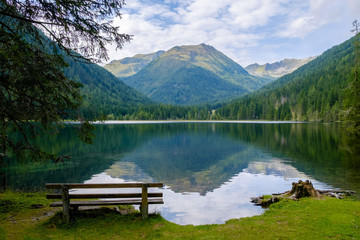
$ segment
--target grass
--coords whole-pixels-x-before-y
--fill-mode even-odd
[[[50,202],[45,199],[45,194],[40,193],[30,194],[6,192],[5,194],[0,194],[0,239],[84,239],[210,239],[360,239],[360,202],[350,198],[341,200],[333,198],[324,198],[320,200],[308,198],[297,201],[285,200],[272,205],[263,215],[246,218],[231,220],[222,225],[182,226],[166,221],[159,215],[152,215],[146,220],[141,220],[141,215],[137,212],[126,215],[121,215],[109,209],[104,209],[88,211],[79,211],[72,219],[69,225],[62,224],[60,209],[56,209],[56,213],[50,216],[53,210],[46,206]],[[34,204],[44,204],[44,208],[34,209]]]

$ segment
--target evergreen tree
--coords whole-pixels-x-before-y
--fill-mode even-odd
[[[360,43],[360,38],[359,40],[360,35],[359,30],[360,24],[356,19],[353,23],[354,29],[351,31],[355,32],[355,42],[354,40],[355,48],[355,65],[353,71],[353,81],[351,82],[346,90],[344,102],[344,106],[346,110],[345,123],[348,130],[355,133],[355,134],[360,135],[360,71],[359,67],[360,67],[359,59]]]
[[[33,158],[56,158],[52,154],[41,151],[30,140],[38,135],[54,133],[61,124],[61,119],[78,118],[77,111],[84,100],[79,92],[80,84],[65,77],[63,70],[67,65],[63,58],[64,52],[76,59],[86,62],[107,59],[106,43],[115,42],[119,49],[125,41],[129,41],[131,36],[119,33],[118,27],[113,27],[108,19],[120,15],[120,9],[125,1],[111,0],[100,0],[94,1],[88,0],[78,1],[56,0],[36,0],[32,1],[14,0],[0,0],[0,156],[5,156],[10,149],[19,156],[28,151]],[[92,126],[86,121],[82,122],[79,137],[86,142],[92,142]],[[15,138],[16,133],[19,137]]]

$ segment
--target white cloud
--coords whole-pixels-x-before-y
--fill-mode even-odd
[[[282,7],[281,5],[283,1],[259,0],[255,0],[253,1],[235,1],[230,5],[229,9],[229,23],[231,23],[230,21],[233,20],[232,24],[246,29],[259,26],[263,26],[267,24],[270,18],[282,12]]]
[[[284,26],[284,30],[278,32],[276,36],[282,37],[303,38],[322,27],[331,24],[337,23],[343,21],[351,16],[350,12],[354,10],[351,6],[357,7],[358,12],[360,9],[360,4],[356,4],[353,0],[342,1],[338,0],[310,0],[306,3],[306,7],[301,9],[295,9],[289,13],[289,22]]]
[[[354,0],[225,0],[219,1],[197,0],[173,0],[159,1],[131,0],[124,7],[123,20],[115,19],[114,24],[120,26],[121,31],[134,35],[134,39],[120,51],[114,52],[113,46],[109,47],[110,51],[109,55],[112,60],[134,55],[138,53],[148,53],[160,50],[167,50],[173,46],[205,43],[213,46],[238,62],[244,65],[252,63],[251,61],[266,62],[266,58],[275,58],[280,55],[275,52],[280,49],[265,46],[287,46],[291,51],[290,40],[298,38],[302,41],[310,35],[323,27],[336,23],[348,22],[349,29],[352,21],[360,11],[360,0]],[[344,40],[348,37],[348,33],[342,33]],[[349,32],[348,29],[336,31]],[[307,44],[313,44],[310,38]],[[326,39],[331,36],[322,36]],[[272,42],[275,38],[277,42]]]

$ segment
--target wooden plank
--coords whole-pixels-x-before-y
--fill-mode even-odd
[[[70,217],[70,213],[69,211],[70,207],[69,192],[66,186],[62,185],[61,188],[62,196],[61,200],[62,198],[63,214],[63,219],[65,223],[69,223]]]
[[[144,219],[148,218],[148,186],[147,184],[143,184],[142,189],[142,200],[141,207],[142,219]]]
[[[127,200],[117,200],[107,201],[103,200],[91,201],[70,201],[70,206],[93,206],[112,205],[139,205],[143,202],[142,201],[141,199],[129,199]],[[149,199],[148,204],[164,204],[164,203],[163,199]],[[50,204],[50,207],[58,207],[62,206],[62,202],[58,201],[59,202],[54,202]]]
[[[87,194],[71,194],[70,192],[69,197],[71,199],[88,199],[107,198],[140,198],[142,197],[142,193],[113,193]],[[62,194],[47,194],[46,197],[48,199],[61,199]],[[163,197],[163,193],[148,193],[148,198],[159,197]]]
[[[148,187],[163,187],[163,183],[113,183],[97,184],[93,184],[73,183],[63,183],[65,184],[59,183],[47,183],[46,186],[47,189],[61,189],[61,186],[64,185],[69,189],[78,188],[127,188],[142,188],[143,184],[148,184]]]

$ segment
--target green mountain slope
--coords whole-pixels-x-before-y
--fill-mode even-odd
[[[93,117],[97,116],[101,113],[106,114],[123,115],[129,111],[129,109],[133,109],[144,104],[151,103],[151,100],[127,85],[103,68],[95,64],[88,64],[76,61],[68,57],[65,59],[70,66],[64,70],[66,76],[83,84],[81,92],[85,97],[85,106],[82,110],[85,115],[89,117]]]
[[[164,53],[150,63],[136,74],[130,77],[121,79],[126,83],[155,101],[165,103],[187,105],[210,103],[227,100],[244,94],[259,88],[268,82],[268,80],[252,76],[238,64],[223,54],[212,47],[204,44],[199,45],[175,47]]]
[[[224,107],[218,111],[218,114],[225,118],[232,119],[253,119],[286,120],[335,121],[341,119],[343,102],[344,90],[353,79],[352,72],[355,62],[355,55],[353,43],[354,38],[345,42],[328,50],[314,60],[296,70],[292,73],[285,76],[269,84],[262,89],[254,93],[240,99]]]
[[[183,61],[189,62],[194,65],[205,69],[210,71],[226,81],[231,83],[242,87],[249,91],[256,90],[268,82],[264,79],[258,78],[252,76],[243,68],[238,64],[228,57],[213,47],[205,44],[198,45],[194,45],[177,47],[172,48],[160,57],[168,58],[172,59],[173,58]]]
[[[66,77],[84,85],[80,89],[81,93],[84,97],[84,104],[79,111],[87,117],[98,117],[102,114],[106,114],[123,115],[130,110],[148,103],[152,103],[151,100],[127,85],[103,68],[95,64],[83,62],[86,60],[76,61],[67,55],[63,50],[58,49],[57,54],[60,54],[68,65],[63,70]],[[22,32],[24,40],[50,54],[53,54],[53,44],[49,38],[40,30],[36,30],[39,34],[39,38],[43,41],[41,45],[38,42],[34,41],[34,37],[26,32]],[[54,92],[58,92],[55,88]],[[15,20],[9,20],[10,21],[17,21]],[[37,59],[33,59],[35,62]]]
[[[256,63],[254,64],[249,65],[244,69],[246,70],[251,74],[255,76],[263,77],[268,78],[273,78],[275,79],[281,77],[294,71],[305,64],[315,59],[317,57],[308,57],[310,58],[300,59],[285,59],[281,61],[273,63],[267,63],[263,65],[260,65]]]
[[[104,68],[108,70],[110,72],[117,77],[127,77],[131,76],[135,74],[143,68],[149,63],[153,60],[157,58],[165,52],[163,51],[159,51],[154,53],[148,54],[138,54],[132,57],[128,57],[120,60],[114,60],[104,66]]]

